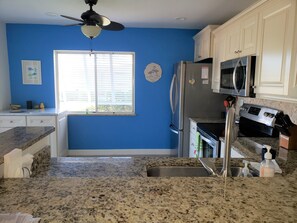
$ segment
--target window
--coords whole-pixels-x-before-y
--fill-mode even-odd
[[[91,54],[86,51],[55,51],[56,79],[56,103],[59,108],[74,112],[79,112],[102,113],[107,114],[111,113],[130,114],[134,114],[134,53],[128,52],[94,52]]]

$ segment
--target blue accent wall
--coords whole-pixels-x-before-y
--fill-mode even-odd
[[[169,92],[174,63],[181,60],[193,61],[194,51],[194,42],[192,38],[198,30],[128,28],[120,32],[104,31],[98,37],[91,41],[82,34],[79,27],[70,27],[50,25],[37,25],[7,24],[7,34],[11,87],[12,103],[21,104],[24,108],[27,100],[32,100],[34,105],[44,101],[45,107],[55,107],[54,70],[53,50],[85,50],[110,51],[130,51],[135,52],[135,106],[136,116],[68,116],[69,149],[75,149],[166,149],[170,147],[169,133],[170,115]],[[22,79],[21,60],[40,60],[42,68],[42,85],[22,85]],[[144,68],[151,62],[159,63],[163,71],[162,77],[158,82],[150,83],[144,78]]]

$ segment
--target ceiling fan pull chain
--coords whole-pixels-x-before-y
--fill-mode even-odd
[[[93,46],[92,48],[93,43],[92,45],[92,39],[88,40],[90,41],[89,46],[90,44],[90,54],[88,55],[92,56],[93,52],[93,48],[92,50]]]

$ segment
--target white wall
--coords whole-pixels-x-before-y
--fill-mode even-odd
[[[4,110],[9,108],[9,104],[11,103],[10,84],[9,71],[8,59],[7,46],[6,29],[6,25],[0,21],[0,71],[0,110]]]

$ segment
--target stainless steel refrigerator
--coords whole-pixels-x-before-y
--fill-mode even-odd
[[[171,121],[170,128],[171,149],[177,149],[178,157],[189,157],[189,145],[190,117],[195,118],[221,118],[222,114],[225,110],[223,102],[227,95],[222,95],[217,93],[213,93],[211,87],[212,64],[201,64],[182,61],[174,65],[174,72],[171,83],[170,90]]]

